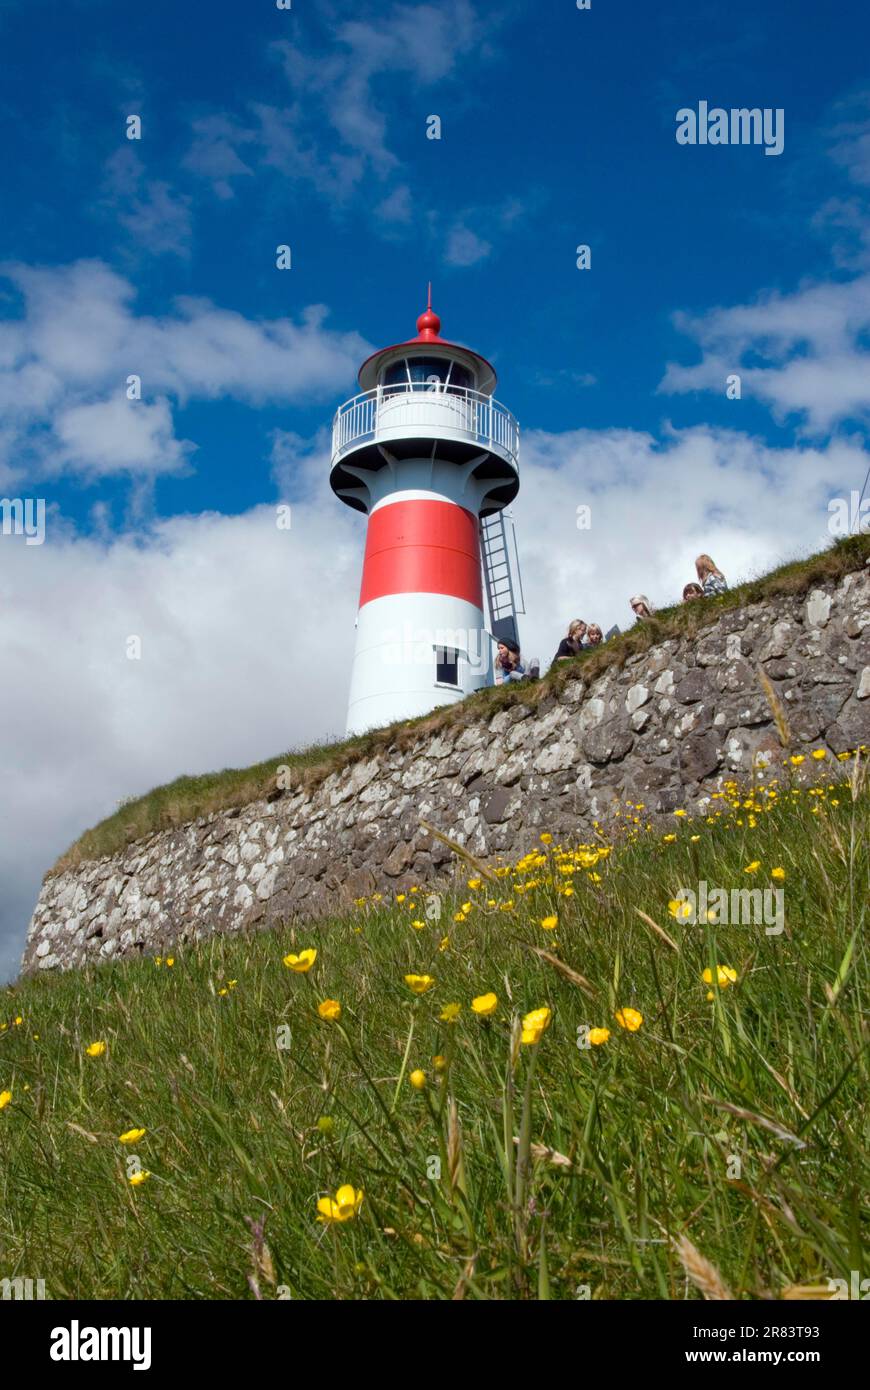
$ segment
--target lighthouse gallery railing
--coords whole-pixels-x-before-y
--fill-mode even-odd
[[[432,431],[436,438],[440,432],[469,437],[483,448],[494,449],[506,456],[516,465],[519,449],[519,424],[509,410],[490,397],[468,388],[435,386],[426,383],[418,388],[396,387],[379,387],[359,395],[344,403],[336,413],[333,424],[333,463],[359,444],[376,440],[379,436],[406,435],[419,428],[424,435]]]

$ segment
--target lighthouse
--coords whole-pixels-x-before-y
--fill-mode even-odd
[[[339,407],[333,422],[331,485],[339,499],[368,517],[346,732],[353,734],[424,714],[493,682],[493,640],[516,633],[515,605],[502,511],[518,494],[519,426],[511,413],[494,399],[497,375],[489,362],[477,353],[441,338],[441,321],[432,308],[431,286],[427,308],[417,320],[417,337],[374,353],[359,371],[360,393]],[[488,590],[490,625],[484,619],[484,582]]]

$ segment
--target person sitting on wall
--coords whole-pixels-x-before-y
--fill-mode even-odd
[[[495,680],[496,684],[522,680],[526,674],[525,668],[522,663],[519,645],[511,638],[498,640],[495,664]]]
[[[635,614],[639,622],[652,617],[655,610],[646,595],[642,594],[637,594],[629,600],[630,606]]]
[[[704,597],[717,596],[725,593],[728,589],[727,581],[710,556],[706,554],[700,554],[695,561],[696,569]]]
[[[703,597],[703,590],[700,584],[695,582],[689,582],[684,587],[682,594],[682,602],[688,602]]]
[[[596,624],[591,624],[587,630],[586,638],[588,647],[596,647],[602,644],[604,640],[602,629]]]
[[[575,619],[569,625],[567,636],[561,640],[553,661],[567,660],[576,655],[582,650],[584,637],[587,633],[587,625],[581,619]]]

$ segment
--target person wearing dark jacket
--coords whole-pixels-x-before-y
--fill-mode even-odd
[[[582,649],[584,637],[587,631],[587,626],[582,620],[574,619],[569,625],[567,636],[562,639],[553,660],[557,661],[567,659],[577,655]]]

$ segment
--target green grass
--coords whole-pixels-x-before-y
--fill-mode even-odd
[[[172,969],[146,959],[24,982],[0,995],[0,1087],[13,1093],[0,1115],[0,1277],[45,1278],[49,1298],[207,1298],[388,1299],[617,1298],[696,1298],[725,1285],[737,1298],[780,1297],[789,1286],[818,1284],[860,1269],[866,1145],[860,1126],[869,1073],[860,992],[866,973],[870,794],[853,760],[853,781],[815,795],[806,789],[725,808],[712,824],[676,818],[670,843],[630,807],[611,855],[562,875],[557,846],[477,888],[468,864],[437,920],[426,917],[425,902],[370,902],[315,927],[212,941],[178,955]],[[775,937],[760,927],[680,924],[667,907],[680,886],[769,887],[773,867],[785,869],[785,932]],[[346,1182],[366,1193],[356,1218],[328,1228],[315,1221],[317,1200]],[[536,1046],[518,1042],[516,1020],[545,1004],[553,1019]],[[738,982],[708,1001],[702,971],[721,963],[735,968]],[[281,957],[312,944],[319,952],[310,975],[293,975]],[[603,1047],[578,1048],[578,1030],[590,1024],[613,1030]],[[469,1001],[490,990],[499,998],[489,1021],[471,1014]],[[433,975],[435,988],[416,999],[403,981],[407,973]],[[321,1022],[315,1006],[328,996],[342,1002],[341,1023]],[[613,1019],[622,1006],[640,1010],[644,1024],[630,1034]],[[134,1153],[151,1176],[132,1188],[124,1166]],[[453,1000],[464,1005],[457,1023],[441,1023],[440,1010]],[[124,1147],[117,1137],[133,1126],[147,1129],[140,1143]],[[423,1092],[408,1082],[417,1067],[428,1074]],[[108,1045],[97,1059],[83,1053],[97,1039]],[[292,1032],[286,1051],[275,1044],[284,1025]],[[574,976],[535,953],[544,949]],[[555,933],[539,924],[556,913]]]
[[[820,583],[835,582],[846,574],[862,568],[870,556],[870,536],[860,534],[841,540],[820,554],[791,561],[772,572],[740,585],[719,598],[658,610],[653,619],[637,625],[596,650],[585,652],[573,661],[560,662],[540,681],[489,688],[429,715],[351,738],[286,752],[247,769],[228,769],[198,776],[184,776],[122,804],[118,810],[87,831],[60,857],[50,872],[57,874],[82,862],[115,853],[150,834],[190,822],[202,816],[276,795],[276,774],[279,767],[288,769],[283,778],[285,786],[315,785],[330,774],[394,746],[400,748],[449,725],[466,724],[488,716],[503,706],[544,701],[580,675],[590,682],[612,666],[621,667],[629,657],[669,638],[694,637],[720,618],[723,611],[783,596],[801,596]]]

